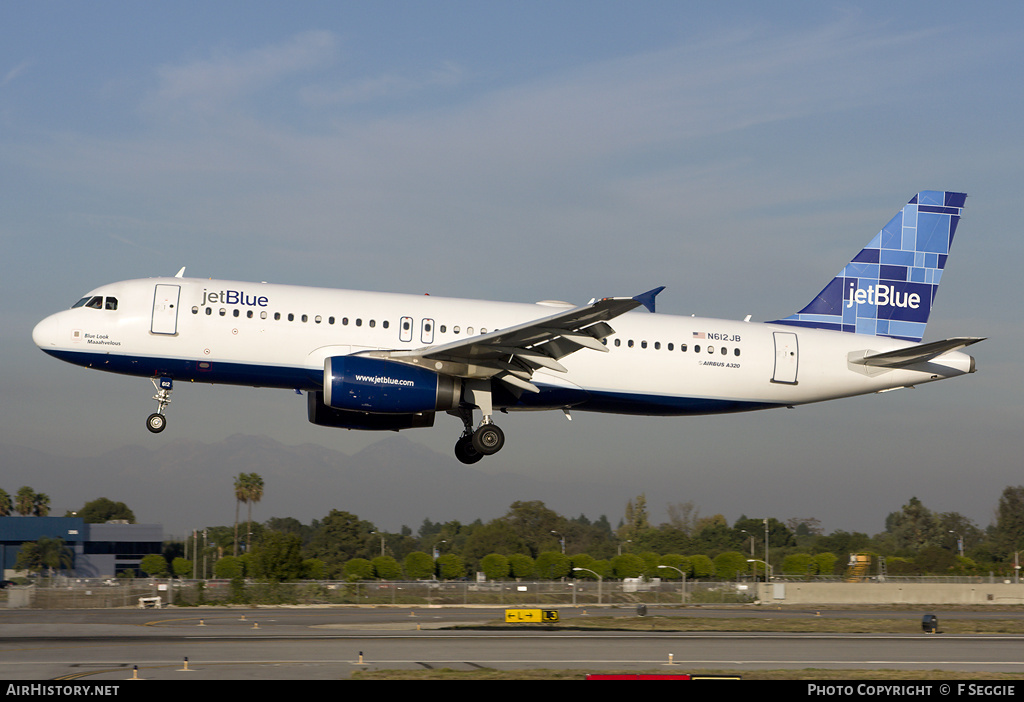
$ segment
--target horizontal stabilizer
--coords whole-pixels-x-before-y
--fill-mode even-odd
[[[897,350],[879,353],[861,352],[868,354],[854,359],[852,354],[849,362],[862,365],[887,368],[900,368],[919,363],[929,361],[948,352],[969,346],[984,340],[984,337],[958,337],[924,344],[916,345]]]

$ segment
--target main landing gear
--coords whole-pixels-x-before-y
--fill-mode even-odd
[[[170,402],[170,397],[173,387],[173,380],[169,377],[160,377],[159,379],[155,378],[150,379],[157,391],[153,398],[158,404],[157,411],[149,416],[146,423],[148,430],[153,433],[161,433],[166,427],[167,421],[164,413],[166,408]]]
[[[459,461],[466,464],[476,463],[485,456],[495,454],[503,447],[505,439],[503,431],[491,421],[492,412],[490,386],[488,381],[486,384],[471,384],[466,389],[466,398],[480,408],[482,415],[480,424],[474,431],[472,409],[463,407],[451,412],[463,421],[464,431],[455,446],[455,454]]]

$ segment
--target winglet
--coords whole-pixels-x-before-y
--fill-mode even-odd
[[[655,299],[658,294],[665,289],[665,286],[661,286],[633,297],[633,299],[639,302],[653,314],[655,311]]]

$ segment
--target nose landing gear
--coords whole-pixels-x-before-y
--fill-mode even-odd
[[[150,379],[157,391],[153,398],[158,404],[157,411],[149,416],[146,423],[148,430],[153,433],[160,433],[166,428],[167,420],[164,414],[166,408],[170,402],[170,397],[173,387],[173,380],[169,377],[160,377],[159,379],[155,378]]]

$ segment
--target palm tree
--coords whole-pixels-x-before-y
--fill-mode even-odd
[[[234,487],[236,502],[236,512],[234,528],[234,542],[233,555],[238,556],[238,528],[240,503],[247,500],[247,474],[241,473],[235,478]]]
[[[264,487],[263,479],[257,473],[250,473],[248,476],[246,495],[246,500],[248,507],[247,546],[247,553],[249,549],[251,537],[251,507],[253,503],[257,503],[262,499]]]
[[[13,506],[13,504],[10,495],[0,488],[0,517],[10,516]]]
[[[50,509],[50,497],[43,493],[35,493],[34,498],[32,512],[33,516],[44,517],[49,515]]]
[[[23,486],[17,492],[15,500],[16,510],[20,515],[29,516],[32,514],[35,503],[35,494],[33,489],[27,486]]]
[[[64,540],[59,537],[41,537],[37,542],[39,550],[40,565],[49,569],[52,578],[54,571],[66,570],[71,568],[73,564],[73,555],[71,551],[65,544]]]

